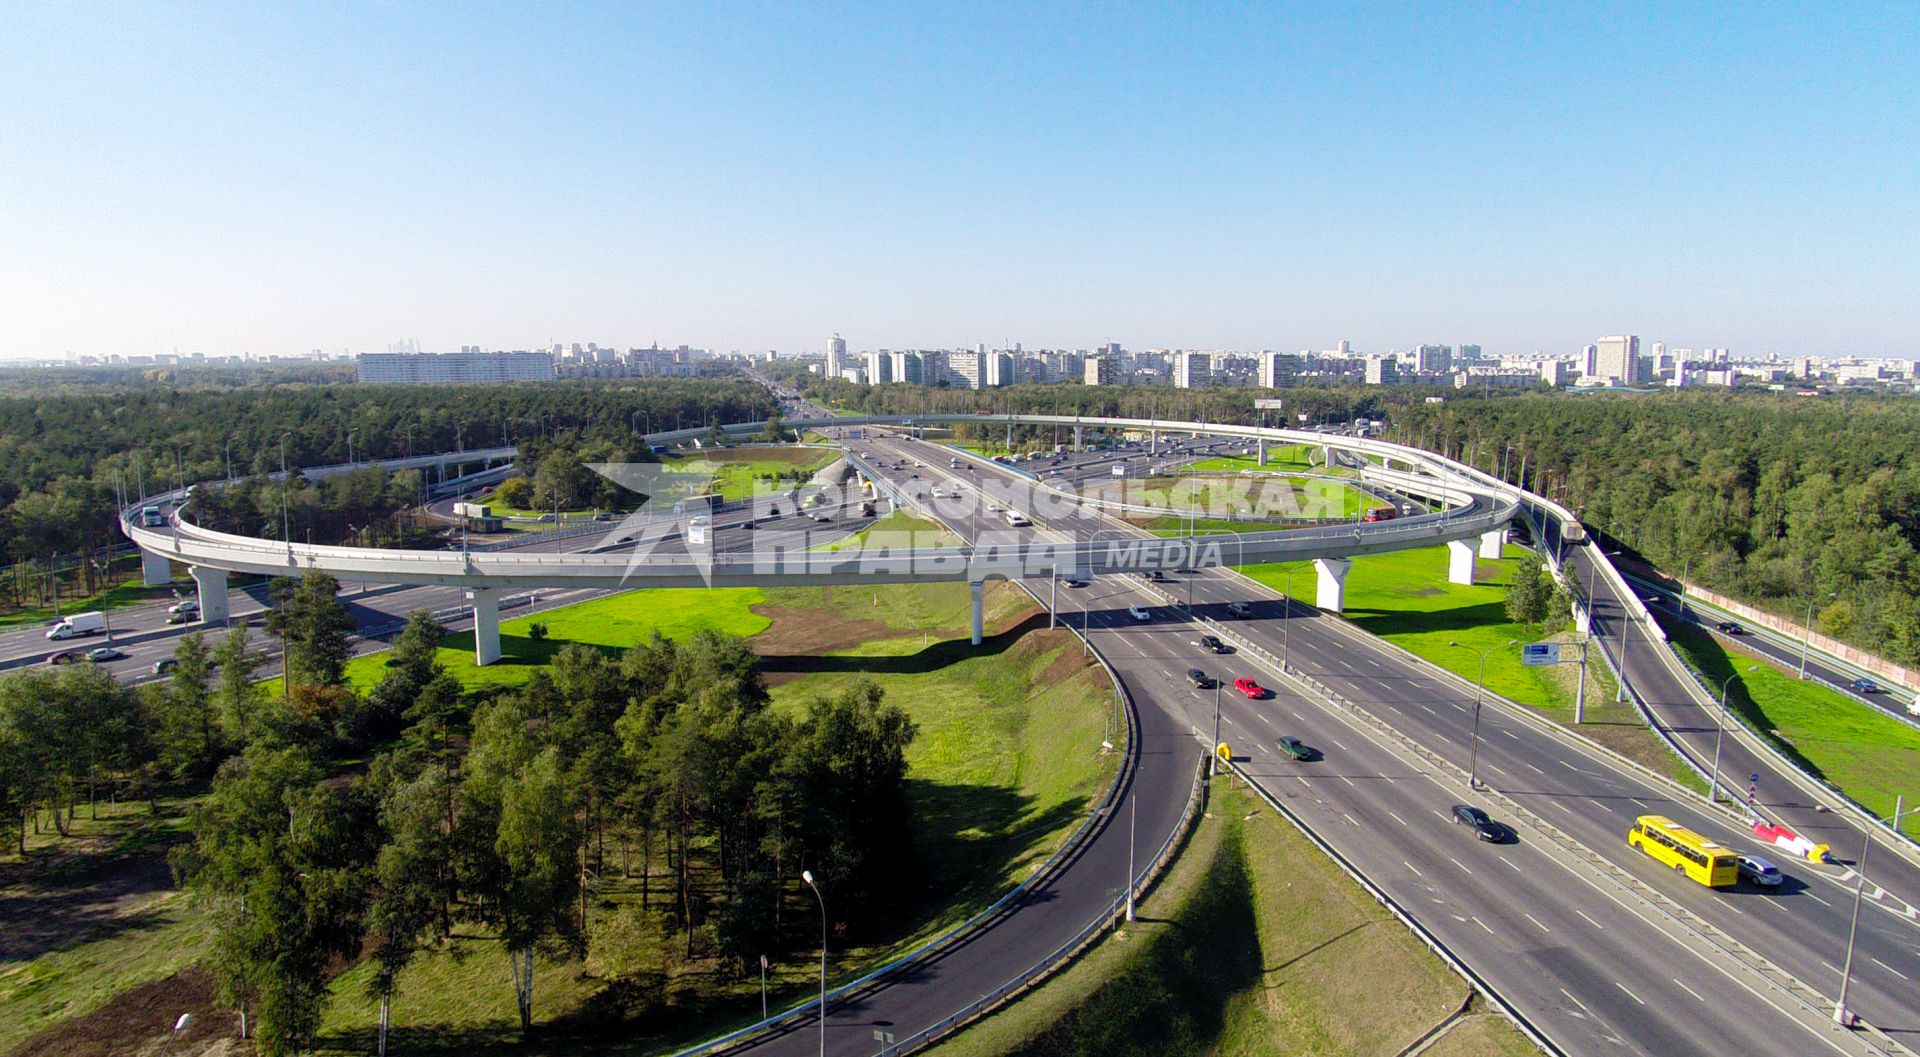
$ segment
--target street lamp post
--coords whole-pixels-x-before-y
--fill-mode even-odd
[[[1478,731],[1484,686],[1484,669],[1487,658],[1494,652],[1517,644],[1517,640],[1510,640],[1479,653],[1479,666],[1473,710],[1469,773],[1469,784],[1471,789],[1478,789],[1477,764]],[[1449,646],[1465,649],[1469,652],[1477,652],[1457,641],[1449,642]]]
[[[283,544],[291,551],[289,512],[288,507],[288,497],[291,481],[287,466],[285,441],[290,432],[283,432],[279,441],[282,482],[283,534]]]
[[[820,971],[819,1053],[821,1057],[825,1055],[827,1009],[826,1000],[827,958],[827,919],[823,898],[816,885],[810,870],[802,870],[802,879],[815,895],[820,907],[822,924],[822,939]]]
[[[1716,737],[1714,757],[1710,779],[1710,802],[1718,802],[1718,769],[1720,762],[1730,684],[1740,673],[1734,671],[1723,681],[1720,699],[1720,709],[1716,716]]]
[[[1863,850],[1860,858],[1856,888],[1856,897],[1852,910],[1845,956],[1843,960],[1842,979],[1833,1018],[1838,1025],[1851,1027],[1855,1018],[1847,1007],[1847,1003],[1857,930],[1866,881],[1866,871],[1872,844],[1872,835],[1869,827],[1863,830]]]
[[[1209,777],[1214,776],[1217,772],[1219,737],[1221,718],[1221,697],[1223,680],[1218,677],[1214,677],[1215,689],[1213,733],[1209,751]]]
[[[1802,650],[1798,667],[1797,678],[1804,680],[1806,676],[1806,668],[1810,646],[1811,622],[1817,599],[1810,594],[1803,626]]]

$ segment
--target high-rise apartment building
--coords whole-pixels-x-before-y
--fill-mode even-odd
[[[1633,385],[1643,380],[1641,369],[1638,337],[1633,335],[1600,337],[1594,344],[1592,376],[1599,378],[1611,378],[1623,385]]]
[[[416,353],[363,353],[356,358],[357,381],[373,384],[462,384],[549,381],[555,377],[554,358],[549,352],[471,352],[438,354]]]
[[[1013,384],[1016,379],[1016,361],[1012,355],[1004,352],[988,353],[984,358],[984,377],[985,385],[991,387],[999,387]]]
[[[828,340],[826,349],[825,376],[831,378],[838,378],[846,365],[846,342],[837,332]]]
[[[923,361],[918,353],[907,351],[899,351],[890,353],[890,381],[923,385],[925,380]]]
[[[892,356],[886,352],[877,351],[866,353],[866,381],[870,384],[884,384],[894,380],[892,370]]]
[[[1445,373],[1451,369],[1452,351],[1450,346],[1419,344],[1411,353],[1411,367],[1415,372],[1428,374]]]
[[[1398,371],[1396,361],[1389,356],[1368,356],[1365,369],[1365,383],[1370,385],[1391,384],[1398,381]]]
[[[1084,357],[1083,364],[1083,374],[1084,384],[1097,386],[1117,384],[1118,364],[1116,358],[1104,355]]]
[[[977,390],[983,388],[985,381],[983,369],[983,354],[974,350],[957,350],[949,353],[947,359],[948,378],[953,386]]]
[[[1279,388],[1294,384],[1300,371],[1300,358],[1294,354],[1266,351],[1258,355],[1258,385],[1263,388]]]
[[[1210,355],[1203,352],[1183,351],[1175,354],[1173,385],[1178,388],[1201,388],[1209,386],[1212,381],[1212,367]]]

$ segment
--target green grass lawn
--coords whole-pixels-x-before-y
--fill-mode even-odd
[[[677,588],[635,590],[501,622],[502,660],[485,667],[476,666],[471,631],[449,633],[440,650],[442,664],[467,687],[520,684],[568,643],[581,643],[613,653],[645,641],[656,631],[668,638],[681,638],[702,627],[730,634],[752,636],[771,623],[751,610],[766,597],[759,588]],[[348,663],[347,675],[350,685],[363,692],[379,682],[389,656],[383,652],[358,657]],[[534,623],[545,623],[549,635],[543,642],[531,639],[528,628]],[[269,688],[278,691],[276,679]]]
[[[663,457],[663,462],[669,469],[689,473],[707,473],[712,477],[713,491],[728,501],[750,498],[758,488],[798,486],[838,457],[837,452],[818,448],[761,446],[720,449]]]
[[[1103,481],[1099,488],[1089,487],[1089,492],[1135,504],[1162,506],[1174,511],[1196,508],[1215,515],[1252,512],[1262,516],[1304,518],[1355,518],[1382,501],[1360,489],[1321,477],[1298,478],[1278,475],[1259,478],[1219,475],[1207,477],[1185,476]]]
[[[1518,648],[1507,641],[1578,641],[1561,618],[1546,626],[1530,627],[1508,620],[1505,609],[1506,586],[1518,561],[1541,559],[1529,549],[1510,544],[1500,560],[1477,559],[1475,585],[1454,585],[1447,580],[1448,551],[1445,545],[1357,557],[1346,581],[1345,617],[1356,625],[1470,681],[1479,677],[1481,653],[1486,653],[1485,684],[1489,691],[1534,708],[1559,723],[1571,725],[1578,667],[1570,663],[1554,667],[1523,666]],[[1704,793],[1705,784],[1646,727],[1630,704],[1613,704],[1615,684],[1595,650],[1589,665],[1584,722],[1578,729],[1589,738]],[[1312,600],[1317,582],[1311,563],[1278,563],[1243,567],[1241,571],[1274,589]]]
[[[1683,661],[1715,688],[1737,673],[1729,685],[1728,707],[1811,773],[1825,779],[1883,819],[1892,816],[1897,796],[1904,794],[1910,806],[1920,794],[1920,731],[1815,681],[1798,679],[1795,673],[1690,625],[1677,625],[1662,619],[1662,624]],[[1920,816],[1909,815],[1903,822],[1903,831],[1920,837]]]
[[[865,528],[845,539],[823,546],[825,551],[838,551],[848,549],[885,548],[896,549],[956,546],[962,542],[940,524],[902,509],[897,509],[878,519]]]
[[[189,907],[187,895],[164,885],[114,902],[87,903],[87,891],[116,867],[184,838],[189,802],[163,797],[158,817],[143,803],[102,804],[97,822],[83,807],[70,837],[56,841],[50,833],[29,841],[29,863],[6,855],[0,899],[30,895],[76,901],[32,922],[21,917],[0,940],[0,949],[9,952],[0,962],[0,1053],[8,1052],[42,1030],[105,1005],[124,990],[167,977],[198,960],[207,951],[213,925]]]
[[[1378,1055],[1398,1053],[1459,1008],[1470,989],[1306,840],[1249,792],[1219,779],[1206,815],[1130,925],[1102,939],[1060,974],[1016,1002],[928,1051],[936,1057],[1145,1054]],[[1475,1055],[1511,1057],[1538,1052],[1502,1020],[1475,1027]]]
[[[1298,443],[1298,445],[1268,446],[1266,463],[1263,467],[1256,456],[1227,456],[1202,459],[1188,465],[1186,469],[1196,472],[1224,471],[1229,472],[1316,472],[1320,470],[1321,448]]]

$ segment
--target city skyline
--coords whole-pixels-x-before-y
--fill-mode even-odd
[[[1920,126],[1902,55],[1920,23],[1912,9],[1466,12],[1442,19],[1383,6],[1346,13],[951,10],[912,18],[875,7],[822,16],[794,9],[494,10],[487,18],[453,5],[316,9],[143,5],[104,9],[26,8],[0,51],[15,76],[0,175],[0,281],[11,293],[0,319],[0,357],[43,358],[104,353],[374,351],[404,333],[431,347],[541,348],[569,333],[733,350],[816,350],[827,333],[888,335],[871,346],[1139,346],[1295,350],[1345,337],[1370,350],[1463,333],[1498,353],[1577,351],[1596,334],[1637,333],[1785,355],[1920,356],[1920,254],[1913,254]]]

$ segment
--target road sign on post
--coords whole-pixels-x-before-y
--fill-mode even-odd
[[[1553,665],[1560,662],[1560,644],[1549,642],[1526,643],[1521,648],[1523,664],[1527,666],[1536,666]]]
[[[1284,406],[1284,401],[1280,399],[1256,399],[1254,402],[1255,408],[1259,410],[1282,410]]]

